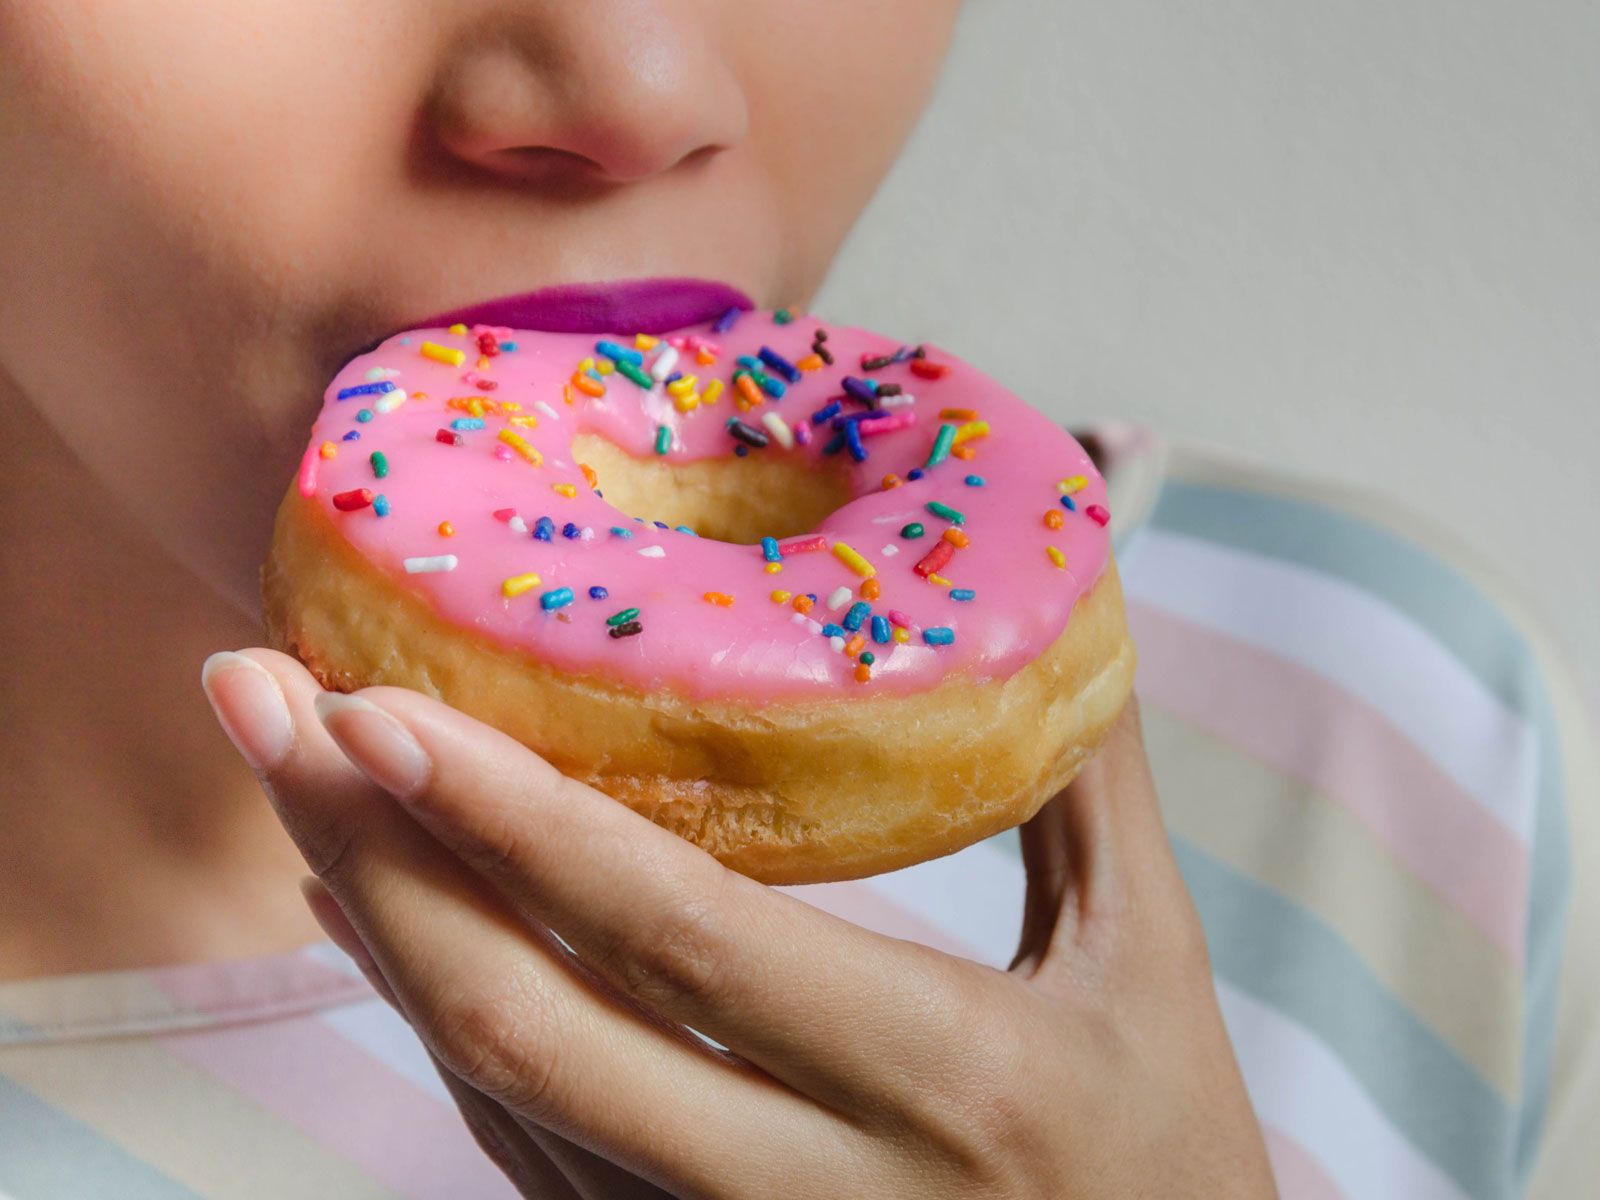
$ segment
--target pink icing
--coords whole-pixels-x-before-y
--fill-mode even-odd
[[[920,378],[907,360],[866,372],[862,356],[893,355],[902,345],[863,330],[801,318],[783,325],[761,311],[745,313],[725,334],[694,326],[644,352],[644,369],[674,341],[681,371],[724,383],[719,402],[680,414],[659,383],[647,391],[618,373],[604,375],[605,396],[594,399],[570,386],[576,370],[603,339],[633,350],[634,337],[493,331],[516,347],[481,359],[475,334],[427,328],[397,335],[346,365],[330,383],[298,476],[299,491],[323,506],[353,547],[450,622],[522,649],[562,670],[601,675],[646,690],[666,687],[691,697],[758,699],[924,691],[957,672],[980,682],[1007,677],[1037,657],[1063,631],[1075,603],[1100,577],[1108,557],[1108,530],[1088,513],[1105,505],[1105,483],[1076,439],[987,376],[931,345],[925,358],[949,367],[941,378]],[[914,402],[893,402],[894,426],[863,439],[867,460],[856,464],[843,449],[854,497],[815,528],[827,548],[787,554],[780,574],[767,573],[761,546],[730,544],[641,523],[592,492],[570,450],[578,430],[603,436],[638,458],[654,457],[658,426],[671,430],[668,463],[734,455],[729,416],[767,433],[761,418],[774,411],[793,429],[840,394],[845,376],[901,386]],[[881,591],[870,610],[912,633],[909,643],[876,644],[869,619],[859,629],[875,659],[866,684],[856,682],[857,663],[819,629],[844,618],[864,581],[831,547],[842,541],[874,566]],[[835,365],[808,371],[779,398],[740,412],[732,382],[737,357],[770,347],[793,364],[808,357],[815,329],[825,328]],[[972,410],[990,428],[968,460],[953,456],[915,480],[885,489],[883,479],[924,465],[939,431],[944,408]],[[913,570],[951,524],[925,507],[932,500],[960,512],[968,540],[938,572],[951,586],[929,582]],[[445,401],[474,395],[521,405],[517,414],[485,412],[483,430],[460,432],[462,446],[439,443],[435,432],[468,415]],[[748,453],[820,460],[835,434],[826,422],[789,450],[773,443]],[[387,502],[387,516],[370,506],[341,511],[332,497],[364,487]],[[614,639],[605,618],[638,607],[641,634]],[[454,570],[410,574],[404,560],[454,554]],[[399,391],[338,400],[339,391],[387,378]],[[774,589],[818,598],[807,617],[770,597]],[[422,356],[423,342],[467,351],[460,367]],[[509,428],[543,457],[536,467],[497,437]],[[501,582],[532,571],[542,582],[518,596],[504,597]],[[575,596],[566,606],[547,612],[540,596],[566,586]],[[1062,484],[1081,475],[1071,511],[1062,504]],[[555,523],[551,541],[531,536],[541,515]],[[925,644],[928,628],[950,629],[953,643]],[[712,367],[694,361],[702,343],[719,352]],[[369,455],[383,453],[389,474],[378,479]],[[850,601],[833,611],[827,601],[844,586]],[[899,531],[914,521],[926,531],[913,541]],[[705,600],[708,591],[734,598],[730,607]],[[536,427],[513,427],[511,415],[535,418]],[[866,411],[862,404],[845,400],[842,414]],[[971,600],[955,599],[951,588],[976,591]],[[561,536],[569,522],[588,534]],[[570,499],[553,488],[574,485]]]

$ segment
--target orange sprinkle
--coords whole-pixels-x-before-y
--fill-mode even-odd
[[[573,375],[572,384],[585,394],[595,397],[602,397],[605,393],[605,386],[582,371]]]
[[[819,355],[814,354],[810,354],[798,360],[794,364],[798,369],[806,371],[812,371],[820,369],[824,364]]]
[[[724,607],[729,607],[733,605],[735,599],[730,595],[717,592],[706,592],[703,597],[706,601]]]
[[[976,448],[969,445],[953,446],[951,453],[955,457],[964,460],[969,460],[976,456]]]
[[[1064,517],[1062,513],[1059,509],[1050,509],[1045,512],[1043,518],[1045,526],[1051,529],[1058,529],[1062,527],[1064,523]]]
[[[696,353],[696,362],[700,365],[705,366],[714,364],[716,360],[716,356],[702,346]]]
[[[575,405],[575,398],[570,383],[563,386],[563,399],[566,404],[571,405]]]
[[[762,403],[762,392],[752,377],[746,374],[739,376],[735,383],[736,388],[742,397],[753,407]]]
[[[578,465],[588,485],[592,489],[597,487],[597,477],[594,471],[589,465],[580,462]]]
[[[942,535],[943,540],[959,548],[966,548],[970,543],[970,539],[964,532],[952,526],[945,529]]]
[[[491,359],[487,356],[480,355],[477,364],[477,370],[482,371],[488,370],[491,365]]]
[[[552,490],[567,498],[574,498],[577,492],[576,485],[569,483],[557,483],[552,485]]]
[[[337,445],[331,441],[324,441],[319,448],[319,455],[324,459],[330,459],[336,456],[338,449]]]
[[[971,421],[977,419],[977,413],[973,410],[961,408],[946,408],[939,411],[940,420]]]
[[[451,522],[447,520],[441,522],[437,528],[438,533],[442,536],[446,537],[450,537],[454,535],[455,531]]]
[[[853,657],[858,654],[865,648],[866,640],[861,634],[857,633],[846,642],[845,648],[845,652],[848,656]]]
[[[898,475],[891,473],[884,476],[882,482],[882,490],[890,490],[901,485],[903,481]]]
[[[792,606],[795,611],[803,614],[809,612],[813,605],[813,602],[809,596],[802,594],[794,597]]]
[[[881,594],[881,587],[877,578],[869,578],[863,582],[858,591],[863,600],[876,600]]]
[[[1047,553],[1052,563],[1059,569],[1064,569],[1066,565],[1066,560],[1062,551],[1057,547],[1052,545],[1047,547]]]
[[[871,677],[871,673],[870,669],[866,664],[858,663],[855,668],[854,675],[855,679],[859,682],[864,683],[869,681]]]
[[[782,563],[778,562],[769,562],[764,565],[764,570],[770,574],[775,574],[780,573],[783,569]]]

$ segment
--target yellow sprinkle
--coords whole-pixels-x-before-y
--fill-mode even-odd
[[[684,396],[693,392],[698,381],[695,375],[686,375],[680,379],[666,385],[667,392],[674,396]]]
[[[959,445],[967,441],[987,436],[990,431],[987,421],[977,420],[968,422],[957,429],[953,439],[952,445]]]
[[[900,627],[894,627],[892,634],[893,640],[897,643],[904,644],[909,642],[910,636],[909,631]]]
[[[509,428],[499,430],[498,440],[508,445],[533,466],[539,466],[542,462],[542,456],[539,451],[528,443],[518,434]]]
[[[481,398],[474,397],[469,400],[468,406],[468,410],[471,416],[482,418],[485,413],[485,406]]]
[[[734,598],[730,595],[717,592],[706,592],[703,597],[706,601],[724,607],[732,606],[734,602]]]
[[[927,577],[928,582],[935,585],[948,588],[952,586],[952,582],[948,579],[935,573],[930,573]]]
[[[337,445],[330,441],[324,441],[319,448],[319,454],[324,459],[330,459],[336,456],[338,449]]]
[[[635,337],[635,348],[642,351],[652,349],[659,343],[657,337],[642,333],[638,333]]]
[[[1082,474],[1062,479],[1057,486],[1062,494],[1073,494],[1083,489],[1088,482]]]
[[[425,357],[453,367],[459,367],[465,361],[465,352],[460,349],[445,346],[429,341],[424,341],[420,347],[420,353]]]
[[[501,410],[511,413],[516,413],[521,411],[522,407],[520,403],[503,400],[499,402]]]
[[[784,565],[780,562],[769,562],[764,565],[765,571],[770,574],[774,574],[781,573]]]
[[[442,521],[437,528],[438,533],[442,536],[447,537],[453,536],[455,532],[454,528],[451,522],[447,521]]]
[[[480,355],[476,365],[479,371],[489,370],[491,363],[489,357]]]
[[[599,374],[603,376],[612,374],[615,369],[614,363],[608,358],[601,360],[595,368]]]
[[[537,425],[537,418],[530,415],[514,416],[509,419],[511,425],[523,428],[535,428]]]
[[[1046,548],[1048,556],[1053,564],[1059,569],[1064,569],[1066,566],[1066,558],[1062,551],[1057,547],[1052,545]]]
[[[552,490],[567,498],[574,498],[577,493],[576,486],[570,483],[557,483],[552,485]]]
[[[688,413],[698,408],[701,402],[701,397],[697,394],[692,393],[687,395],[678,396],[673,399],[674,408],[681,413]]]
[[[863,577],[873,577],[876,573],[875,567],[861,555],[845,543],[836,541],[833,545],[833,553],[853,571]]]
[[[580,361],[578,368],[578,373],[582,373],[596,368],[596,360],[592,357],[587,357]]]
[[[517,596],[541,584],[541,578],[537,573],[529,572],[506,578],[502,583],[502,594],[508,598]]]
[[[776,603],[786,603],[792,598],[792,592],[781,590],[775,590],[770,593],[770,599]]]
[[[462,323],[457,323],[450,326],[448,330],[451,333],[457,335],[465,335],[468,331],[468,327]]]
[[[723,383],[719,378],[707,385],[702,394],[702,399],[705,404],[710,405],[716,404],[723,390]]]

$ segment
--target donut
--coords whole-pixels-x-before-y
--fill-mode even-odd
[[[712,320],[661,335],[549,333],[461,324],[400,332],[346,364],[328,386],[300,466],[280,505],[261,579],[267,637],[337,691],[382,683],[421,690],[503,731],[556,765],[761,882],[791,884],[860,878],[950,853],[1028,819],[1089,757],[1129,695],[1135,662],[1109,539],[1105,481],[1071,434],[952,353],[790,313],[735,308]]]

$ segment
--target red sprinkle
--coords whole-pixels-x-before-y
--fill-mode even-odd
[[[910,364],[912,373],[919,377],[929,379],[939,379],[945,376],[950,369],[948,364],[934,362],[924,359],[912,359]]]
[[[354,511],[370,506],[373,500],[373,492],[365,487],[336,494],[332,497],[333,505],[341,511]]]
[[[464,444],[464,439],[457,432],[447,429],[442,428],[437,430],[435,435],[436,441],[445,444],[459,446]]]
[[[1106,508],[1097,504],[1086,506],[1085,512],[1087,516],[1101,526],[1107,525],[1109,518],[1109,513]]]
[[[496,519],[507,523],[512,517],[517,516],[515,508],[502,508],[504,509],[494,510],[493,515]]]
[[[938,572],[949,562],[955,551],[955,545],[942,539],[914,566],[914,572],[925,579],[930,575]]]
[[[497,356],[500,352],[500,348],[493,334],[486,331],[477,336],[477,345],[481,354],[490,357]]]
[[[779,548],[780,554],[786,556],[793,554],[825,550],[828,544],[827,538],[823,535],[814,535],[780,543]]]

